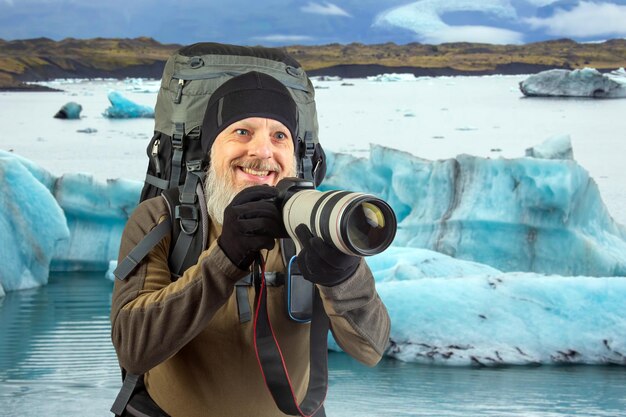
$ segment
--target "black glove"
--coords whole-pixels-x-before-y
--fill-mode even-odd
[[[236,195],[231,203],[224,210],[224,223],[222,233],[218,240],[218,244],[227,257],[239,268],[243,270],[247,270],[261,249],[273,249],[275,242],[275,238],[286,235],[281,214],[274,200],[279,193],[275,187],[261,185],[246,188]]]
[[[354,274],[360,262],[360,257],[348,255],[340,251],[333,246],[326,243],[322,238],[314,236],[306,225],[300,223],[295,230],[296,234],[303,248],[296,258],[300,269],[305,279],[314,283],[330,287],[337,285],[346,280]]]

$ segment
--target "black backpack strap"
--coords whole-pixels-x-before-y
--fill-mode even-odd
[[[156,187],[162,190],[165,190],[169,188],[169,181],[157,177],[150,174],[147,174],[144,181],[146,183]]]
[[[202,230],[199,226],[203,223],[199,205],[203,203],[198,200],[197,186],[201,186],[204,173],[201,169],[201,165],[195,166],[191,163],[188,163],[187,168],[188,170],[184,185],[179,192],[178,201],[174,206],[173,217],[177,227],[174,229],[179,232],[174,236],[175,240],[170,256],[170,268],[172,273],[176,276],[180,276],[190,264],[195,264],[200,253],[196,249],[202,250],[202,241],[193,245],[196,250],[190,250],[195,239],[202,238]]]
[[[154,247],[170,232],[172,223],[169,218],[168,218],[152,229],[122,261],[116,268],[113,273],[116,278],[121,280],[125,280]]]
[[[300,141],[298,150],[300,162],[300,177],[309,180],[313,180],[313,157],[315,150],[315,145],[313,137],[313,132],[307,130],[304,134],[304,138]]]
[[[173,188],[179,186],[183,162],[183,150],[185,131],[184,123],[174,123],[174,131],[171,138],[173,152],[172,157],[172,169],[168,188]]]
[[[137,375],[129,373],[126,373],[121,390],[118,394],[115,401],[110,410],[114,414],[118,417],[122,416],[130,399],[135,392],[141,379],[143,379],[143,375]]]

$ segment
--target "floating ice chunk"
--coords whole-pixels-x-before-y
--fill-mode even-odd
[[[321,76],[316,76],[310,77],[312,81],[342,81],[343,79],[342,77],[338,76],[333,76],[323,75]]]
[[[556,136],[548,139],[539,145],[526,149],[526,156],[544,159],[567,159],[572,160],[574,159],[570,136],[568,135],[564,135],[560,136]]]
[[[80,114],[82,110],[82,106],[75,102],[69,102],[62,106],[62,107],[54,116],[54,118],[65,119],[80,119]]]
[[[115,277],[113,273],[117,267],[118,263],[118,261],[116,260],[110,260],[109,263],[108,269],[105,275],[106,278],[112,281],[115,281]]]
[[[626,364],[626,342],[622,336],[626,325],[626,278],[603,278],[550,276],[530,273],[502,273],[488,266],[461,261],[422,249],[391,247],[382,254],[366,258],[377,282],[377,289],[388,310],[391,321],[390,347],[385,355],[405,361],[429,364],[495,366],[509,364],[544,364],[567,363],[603,364]],[[328,345],[333,350],[341,350],[331,336]]]
[[[84,270],[106,271],[110,260],[117,258],[121,234],[127,219],[136,206],[142,186],[141,182],[118,179],[101,182],[86,174],[70,174],[57,178],[25,159],[11,153],[0,151],[0,256],[4,266],[0,270],[0,283],[6,292],[46,284],[49,270],[60,271]]]
[[[413,74],[407,73],[409,74],[401,73],[402,74],[394,73],[388,74],[381,74],[374,76],[368,76],[367,79],[368,81],[383,82],[388,82],[409,81],[415,81],[417,78]]]
[[[514,159],[492,159],[463,155],[448,160],[428,161],[400,151],[373,145],[368,159],[328,152],[328,173],[320,190],[341,189],[366,192],[379,196],[389,202],[398,216],[399,226],[394,245],[430,249],[458,258],[486,264],[503,271],[521,271],[568,275],[603,276],[626,276],[626,229],[613,221],[602,201],[598,188],[587,172],[574,161],[524,158]]]
[[[608,74],[609,77],[615,81],[622,83],[626,83],[626,70],[622,67],[612,71]]]
[[[623,336],[626,325],[626,279],[548,276],[526,273],[511,273],[498,276],[475,276],[436,278],[380,282],[376,288],[388,309],[391,320],[391,345],[386,355],[405,361],[454,365],[550,364],[569,363],[600,364],[626,364],[626,342]]]
[[[502,275],[501,271],[484,264],[456,259],[434,251],[417,248],[391,246],[382,253],[366,258],[368,264],[374,275],[377,282],[411,280],[429,277],[457,277],[478,275],[487,276],[493,276]]]
[[[97,131],[97,129],[93,128],[87,128],[83,129],[78,129],[77,132],[80,133],[88,133],[86,134],[96,133]]]
[[[97,181],[91,175],[83,174],[66,174],[57,181],[55,196],[59,204],[64,211],[71,234],[71,241],[57,250],[51,264],[51,269],[55,271],[107,271],[110,259],[117,259],[122,231],[128,219],[138,202],[142,184],[140,182],[121,179],[109,180],[105,182]]]
[[[160,81],[148,80],[140,78],[128,78],[123,81],[126,85],[126,90],[135,93],[158,93],[160,86]]]
[[[11,153],[0,151],[0,259],[2,263],[0,270],[0,286],[6,291],[24,289],[46,284],[49,276],[49,265],[55,249],[69,240],[70,236],[66,221],[62,210],[50,192],[51,185],[48,181],[51,176],[30,164],[25,165],[22,158],[17,157]],[[32,169],[37,175],[33,175]]]
[[[569,71],[571,70],[557,69],[545,71],[530,76],[519,84],[521,92],[527,96],[552,96],[575,97],[614,98],[626,97],[626,85],[617,81],[607,76],[592,68],[586,68]]]
[[[151,107],[139,105],[126,98],[116,91],[113,91],[108,94],[108,98],[111,103],[110,107],[106,109],[102,116],[109,118],[154,118],[154,111]]]

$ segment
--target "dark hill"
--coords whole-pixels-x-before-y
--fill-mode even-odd
[[[345,77],[360,77],[388,72],[406,72],[418,75],[454,75],[513,74],[533,73],[552,68],[582,68],[588,66],[603,70],[613,69],[626,66],[626,39],[611,40],[601,43],[583,44],[567,39],[560,39],[523,45],[501,45],[466,43],[462,42],[437,45],[413,43],[402,45],[391,43],[372,45],[354,43],[346,45],[334,44],[319,46],[289,46],[284,48],[300,62],[310,75],[339,75]],[[0,89],[34,88],[21,83],[28,81],[42,81],[56,78],[133,77],[160,78],[164,62],[180,45],[162,44],[150,38],[141,37],[133,39],[77,39],[69,38],[58,42],[45,38],[9,41],[0,40]]]

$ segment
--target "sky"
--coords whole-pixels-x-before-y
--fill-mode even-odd
[[[204,41],[266,46],[342,44],[357,42],[368,44],[391,42],[402,44],[412,42],[436,44],[461,41],[500,44],[519,44],[552,39],[568,38],[581,42],[590,42],[626,37],[626,0],[316,0],[109,0],[105,1],[83,0],[0,0],[0,38],[7,40],[47,37],[51,39],[109,37],[131,38],[145,35],[164,43],[185,44]]]

